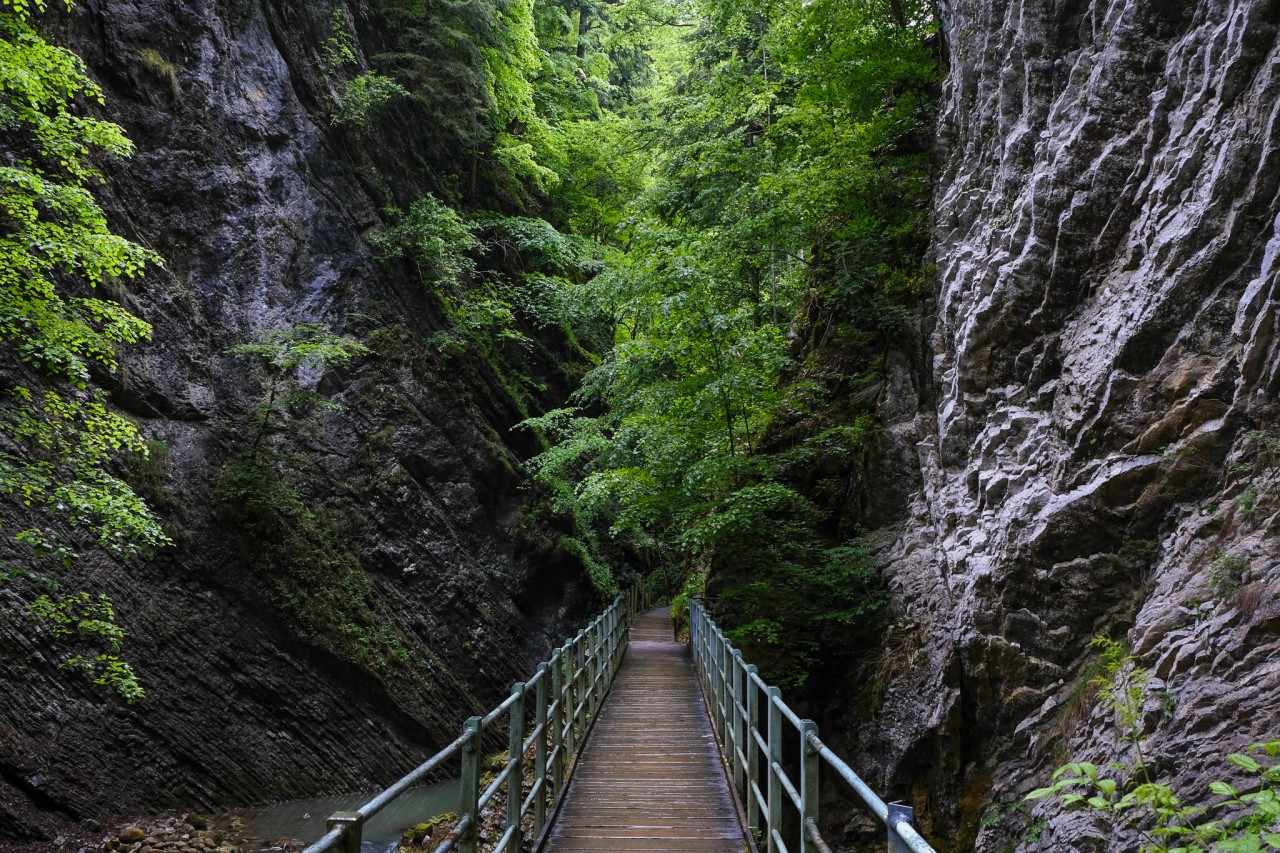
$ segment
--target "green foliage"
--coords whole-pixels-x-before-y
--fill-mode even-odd
[[[1211,850],[1232,853],[1255,853],[1264,849],[1280,849],[1280,832],[1275,831],[1280,823],[1280,764],[1275,760],[1280,751],[1280,739],[1252,745],[1247,752],[1228,755],[1229,762],[1248,776],[1247,793],[1223,780],[1209,783],[1208,794],[1224,798],[1206,807],[1186,805],[1167,783],[1147,780],[1135,785],[1105,776],[1094,763],[1074,761],[1057,769],[1049,786],[1030,792],[1028,800],[1053,797],[1067,807],[1087,808],[1114,825],[1122,826],[1138,834],[1143,840],[1139,853],[1207,853]]]
[[[332,118],[334,125],[345,125],[368,128],[371,115],[396,98],[408,96],[410,92],[390,78],[373,72],[367,72],[345,82],[338,109]]]
[[[690,602],[702,599],[705,595],[708,573],[705,569],[688,574],[679,592],[672,598],[670,611],[677,635],[687,633],[689,629]]]
[[[346,20],[340,9],[334,9],[329,20],[329,35],[321,45],[321,65],[330,74],[337,74],[344,66],[356,63],[358,46],[354,36],[348,28]]]
[[[1114,712],[1122,737],[1131,746],[1132,754],[1129,766],[1131,774],[1147,778],[1147,769],[1142,747],[1145,737],[1143,713],[1151,674],[1139,666],[1122,643],[1099,635],[1091,641],[1090,646],[1100,651],[1100,672],[1091,680],[1091,685],[1098,688],[1098,695],[1102,702]]]
[[[869,434],[884,354],[897,343],[923,278],[929,172],[927,146],[914,139],[931,121],[930,89],[938,71],[927,43],[934,25],[925,3],[881,7],[835,1],[761,4],[706,0],[695,4],[548,2],[534,8],[538,37],[548,56],[533,99],[555,122],[550,162],[562,179],[549,193],[553,218],[622,248],[581,293],[615,324],[615,343],[572,401],[575,407],[525,422],[552,445],[530,467],[558,510],[573,516],[583,543],[618,543],[651,564],[682,565],[690,573],[709,570],[708,594],[718,598],[717,615],[775,681],[798,684],[824,660],[853,652],[883,599],[875,561],[830,520],[848,488],[837,461],[859,455]],[[787,337],[798,319],[838,353],[800,361],[803,350]],[[686,68],[678,78],[657,65],[627,64],[627,52],[644,45]],[[688,41],[666,40],[672,24],[692,25]],[[638,80],[665,86],[646,104]],[[826,401],[835,393],[854,401],[837,414]]]
[[[124,638],[124,632],[115,622],[115,612],[110,599],[102,593],[93,598],[85,591],[67,594],[57,593],[40,595],[28,608],[33,616],[44,620],[51,626],[54,637],[80,647],[77,652],[59,664],[60,668],[82,671],[97,685],[110,687],[131,703],[144,698],[145,694],[131,666],[118,657]]]
[[[1118,776],[1105,776],[1094,763],[1073,761],[1055,770],[1049,786],[1031,791],[1026,800],[1054,798],[1067,807],[1090,809],[1114,827],[1124,827],[1142,837],[1141,853],[1206,853],[1210,851],[1261,851],[1263,845],[1280,850],[1280,834],[1273,831],[1280,822],[1280,761],[1264,764],[1252,756],[1257,753],[1274,760],[1280,752],[1280,740],[1252,745],[1248,754],[1231,754],[1227,760],[1252,777],[1253,790],[1246,794],[1224,781],[1210,783],[1209,793],[1226,798],[1207,807],[1186,805],[1167,782],[1152,777],[1142,751],[1146,736],[1143,725],[1150,676],[1119,642],[1100,636],[1090,644],[1100,650],[1100,672],[1092,681],[1102,702],[1115,713],[1121,737],[1129,749],[1129,756],[1119,755],[1109,766]]]
[[[430,194],[412,204],[406,213],[389,208],[386,212],[392,224],[371,236],[371,242],[382,260],[406,258],[413,262],[424,283],[457,288],[464,278],[474,272],[475,264],[467,253],[476,247],[477,241],[463,220],[454,210]]]
[[[88,187],[102,177],[96,164],[100,158],[129,156],[133,148],[118,125],[76,114],[76,101],[103,103],[102,93],[73,53],[44,41],[31,24],[45,3],[10,0],[0,10],[0,128],[6,135],[6,153],[0,164],[0,336],[18,379],[0,402],[0,428],[7,448],[0,452],[0,491],[41,517],[13,538],[34,550],[33,568],[7,568],[4,578],[35,577],[56,590],[61,584],[34,567],[46,565],[63,575],[72,572],[77,554],[59,539],[57,528],[64,523],[90,531],[101,547],[122,558],[144,553],[169,542],[154,516],[127,484],[108,471],[113,458],[122,451],[146,454],[146,447],[134,424],[107,408],[105,393],[91,385],[91,370],[117,371],[117,349],[147,339],[151,327],[112,300],[85,294],[140,276],[148,264],[160,264],[158,255],[112,232]],[[63,662],[134,701],[143,695],[131,668],[116,657],[122,637],[109,602],[81,592],[54,598],[42,596],[28,606],[33,614],[51,623],[55,639],[79,642],[96,638],[106,651],[78,653]]]
[[[250,455],[256,454],[265,437],[283,421],[286,410],[293,409],[306,413],[318,408],[332,410],[341,408],[328,398],[310,389],[298,387],[296,374],[299,369],[321,371],[328,367],[341,367],[370,352],[368,348],[351,338],[336,335],[319,323],[305,323],[266,332],[255,342],[233,346],[226,352],[256,362],[266,371],[268,379],[265,401],[259,406]]]
[[[1247,559],[1219,552],[1209,566],[1210,586],[1214,593],[1220,596],[1226,596],[1232,593],[1250,578],[1251,565]]]

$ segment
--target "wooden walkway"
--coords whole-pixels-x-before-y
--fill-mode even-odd
[[[743,853],[747,846],[727,784],[714,737],[687,650],[673,640],[672,624],[665,608],[641,613],[634,621],[624,662],[577,765],[563,808],[544,847],[545,853],[580,853],[588,851],[644,851],[648,853]]]

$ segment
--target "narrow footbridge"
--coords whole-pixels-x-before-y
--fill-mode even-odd
[[[633,589],[552,654],[527,682],[516,683],[505,701],[484,716],[470,717],[456,740],[355,812],[340,812],[329,818],[329,832],[303,853],[361,853],[363,824],[418,782],[456,773],[461,781],[457,823],[433,852],[582,853],[615,851],[665,853],[831,853],[818,821],[820,779],[851,792],[886,826],[889,853],[935,853],[913,827],[911,808],[887,804],[819,739],[816,724],[799,718],[732,646],[699,604],[690,606],[691,644],[677,643],[668,611],[648,608],[641,591]],[[506,744],[496,761],[482,757]],[[483,767],[502,768],[484,776]]]

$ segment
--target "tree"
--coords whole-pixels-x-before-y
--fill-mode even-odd
[[[625,540],[656,563],[680,563],[690,575],[708,569],[707,594],[718,597],[719,616],[775,681],[799,683],[818,662],[819,645],[830,655],[852,648],[882,600],[874,561],[838,517],[850,477],[837,472],[860,454],[874,423],[876,381],[925,272],[929,175],[928,149],[917,141],[930,120],[936,65],[928,43],[935,25],[924,2],[697,0],[689,8],[635,1],[547,4],[562,26],[560,51],[626,30],[627,21],[665,28],[692,24],[678,75],[654,75],[667,84],[638,115],[648,119],[646,130],[618,137],[612,127],[586,144],[565,123],[560,134],[579,154],[552,198],[576,227],[612,231],[626,251],[591,287],[594,300],[616,323],[616,343],[576,396],[578,424],[566,411],[528,422],[554,444],[533,466],[559,506],[572,507],[583,541]],[[602,181],[599,153],[625,148],[625,140],[647,151],[650,172],[641,182]]]
[[[110,471],[111,459],[120,451],[148,453],[135,425],[109,408],[105,392],[94,383],[94,374],[117,372],[117,347],[147,339],[151,327],[112,300],[92,293],[142,274],[147,265],[161,263],[157,254],[113,233],[88,188],[102,178],[92,159],[100,155],[126,157],[133,149],[119,126],[72,111],[76,98],[101,104],[104,99],[77,56],[44,40],[33,27],[34,16],[45,9],[43,0],[9,0],[0,12],[0,131],[5,141],[0,158],[0,340],[11,363],[12,384],[0,405],[0,490],[29,510],[30,526],[12,537],[36,555],[10,565],[2,576],[11,583],[22,577],[45,589],[30,609],[53,623],[55,637],[98,649],[79,649],[62,664],[88,673],[96,683],[113,686],[131,701],[144,695],[131,668],[117,657],[123,637],[107,597],[62,591],[78,555],[59,531],[68,526],[90,532],[103,549],[119,557],[131,557],[169,543],[154,516],[130,487]]]
[[[355,358],[368,353],[369,349],[353,339],[333,334],[321,323],[305,323],[266,332],[255,342],[234,346],[228,350],[231,354],[255,360],[264,368],[268,377],[266,399],[259,407],[249,451],[251,457],[257,454],[264,439],[282,416],[282,410],[291,408],[335,410],[341,408],[326,396],[309,388],[297,387],[296,382],[290,383],[291,375],[304,368],[321,370],[328,366],[343,366]]]

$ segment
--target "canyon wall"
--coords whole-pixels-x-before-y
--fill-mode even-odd
[[[422,162],[389,142],[380,127],[339,129],[329,122],[335,94],[318,66],[332,11],[289,3],[113,2],[80,3],[69,16],[51,8],[41,27],[82,56],[107,95],[105,116],[123,125],[138,149],[130,161],[108,164],[109,179],[100,194],[115,230],[158,251],[167,261],[123,298],[155,328],[154,341],[126,352],[120,377],[104,377],[114,400],[156,444],[150,463],[134,462],[128,475],[157,509],[176,543],[150,559],[122,563],[88,552],[80,565],[85,590],[110,594],[128,638],[122,655],[134,665],[149,697],[134,706],[55,666],[63,653],[25,614],[12,588],[0,592],[0,840],[36,842],[85,817],[177,808],[204,809],[385,785],[456,736],[464,717],[492,706],[585,616],[592,603],[583,570],[526,516],[517,459],[533,450],[529,435],[510,430],[524,415],[505,382],[484,359],[470,355],[445,359],[428,339],[446,324],[439,304],[408,269],[376,262],[365,238],[387,203],[404,205],[432,188]],[[244,460],[267,384],[263,369],[226,351],[272,329],[313,322],[359,339],[374,351],[343,370],[305,370],[290,378],[343,407],[290,419],[285,432],[262,445],[284,480],[259,483],[254,507],[228,489],[228,472]],[[551,403],[574,382],[562,353],[529,379],[535,403]],[[346,19],[366,28],[368,9],[339,7]],[[435,132],[425,125],[410,130],[425,148]]]
[[[869,776],[915,801],[926,831],[964,851],[1137,849],[1127,841],[1091,842],[1089,817],[1014,804],[1071,756],[1104,764],[1129,756],[1111,714],[1090,701],[1086,687],[1097,653],[1086,645],[1098,634],[1122,640],[1152,677],[1145,727],[1149,762],[1190,799],[1203,803],[1208,780],[1231,777],[1224,755],[1280,733],[1273,697],[1280,693],[1280,543],[1277,539],[1280,359],[1277,331],[1280,190],[1280,3],[1270,0],[939,0],[948,58],[939,125],[940,172],[935,201],[937,291],[920,332],[931,348],[919,381],[897,386],[890,443],[919,465],[924,481],[893,544],[886,547],[899,615],[880,665],[889,682],[870,722],[848,733]]]

